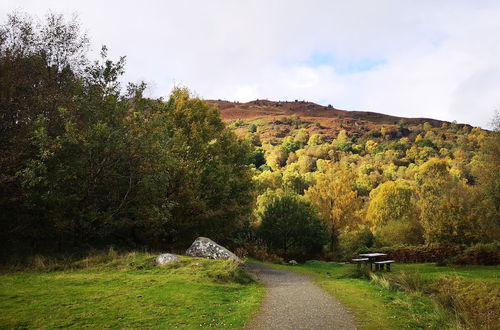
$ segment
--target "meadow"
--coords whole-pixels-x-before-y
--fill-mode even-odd
[[[229,261],[181,257],[180,263],[156,267],[153,254],[143,253],[116,254],[112,252],[98,255],[71,262],[57,262],[41,257],[34,258],[31,269],[20,270],[12,269],[4,269],[0,275],[0,329],[31,328],[49,329],[54,328],[158,328],[185,329],[201,327],[223,329],[242,328],[259,306],[265,292],[262,286]]]

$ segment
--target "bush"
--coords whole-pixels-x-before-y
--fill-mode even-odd
[[[485,244],[481,243],[472,246],[466,249],[461,255],[463,259],[467,264],[484,265],[495,265],[500,264],[500,242],[499,242]]]
[[[459,245],[448,245],[432,244],[417,246],[403,246],[366,249],[362,252],[368,251],[388,253],[388,257],[402,263],[413,263],[434,262],[444,264],[459,264],[490,265],[498,265],[500,262],[500,242],[484,244],[481,243],[465,248]]]
[[[442,261],[461,254],[461,247],[453,245],[446,245],[428,244],[430,245],[412,246],[404,246],[373,249],[374,251],[379,252],[387,253],[389,258],[401,263],[411,263],[434,262]]]

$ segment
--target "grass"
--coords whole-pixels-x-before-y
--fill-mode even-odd
[[[422,274],[425,278],[434,279],[444,276],[459,276],[471,279],[498,281],[500,279],[499,274],[499,266],[479,266],[475,265],[461,266],[437,266],[433,263],[421,263],[419,264],[395,264],[395,269],[399,271],[418,272]]]
[[[154,265],[154,256],[146,253],[131,253],[123,255],[103,255],[91,257],[64,265],[37,260],[35,269],[22,271],[3,271],[0,276],[0,328],[80,328],[84,327],[99,328],[181,328],[208,327],[220,329],[233,328],[242,328],[259,307],[265,292],[262,286],[251,279],[244,272],[229,261],[181,257],[181,262],[161,267]],[[63,270],[52,270],[59,267]]]
[[[436,299],[443,296],[438,292],[431,294],[427,291],[431,289],[433,283],[441,284],[440,280],[452,278],[463,278],[467,281],[473,282],[476,287],[484,287],[484,283],[498,289],[498,267],[492,266],[447,267],[439,267],[432,264],[397,264],[393,266],[394,272],[371,276],[366,272],[358,272],[355,265],[347,265],[330,262],[310,261],[304,264],[296,266],[280,265],[272,265],[275,267],[312,275],[316,283],[341,301],[354,314],[360,329],[425,329],[474,328],[475,324],[460,315],[454,315],[454,310],[450,310]],[[491,314],[491,306],[484,309],[490,314],[485,314],[493,320],[496,316]],[[472,287],[466,285],[459,295],[467,292]],[[480,328],[489,328],[487,324]]]

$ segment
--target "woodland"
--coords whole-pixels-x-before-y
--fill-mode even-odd
[[[21,14],[12,14],[0,28],[0,243],[4,255],[85,251],[113,246],[124,249],[183,250],[198,236],[209,237],[235,250],[241,255],[264,259],[283,258],[340,260],[364,250],[387,248],[411,250],[429,248],[440,258],[442,247],[456,247],[465,253],[459,262],[495,263],[498,258],[500,230],[500,116],[492,114],[491,130],[435,120],[366,120],[357,125],[339,124],[331,128],[297,114],[260,116],[253,118],[224,118],[217,101],[204,101],[184,87],[176,87],[166,99],[145,97],[146,83],[122,83],[126,58],[110,59],[104,46],[97,61],[89,56],[89,40],[77,22],[52,13],[41,22]]]

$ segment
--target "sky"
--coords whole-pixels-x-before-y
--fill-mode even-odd
[[[245,102],[256,99],[282,100],[306,100],[340,109],[370,111],[405,117],[425,117],[470,124],[487,128],[495,110],[500,110],[500,1],[464,0],[393,0],[337,1],[306,0],[165,0],[161,1],[95,0],[76,1],[68,0],[3,0],[0,4],[0,21],[4,22],[8,13],[22,11],[41,18],[50,11],[68,15],[77,14],[96,51],[106,44],[112,57],[127,56],[125,81],[144,81],[150,84],[149,96],[167,97],[174,86],[185,86],[202,98]]]

